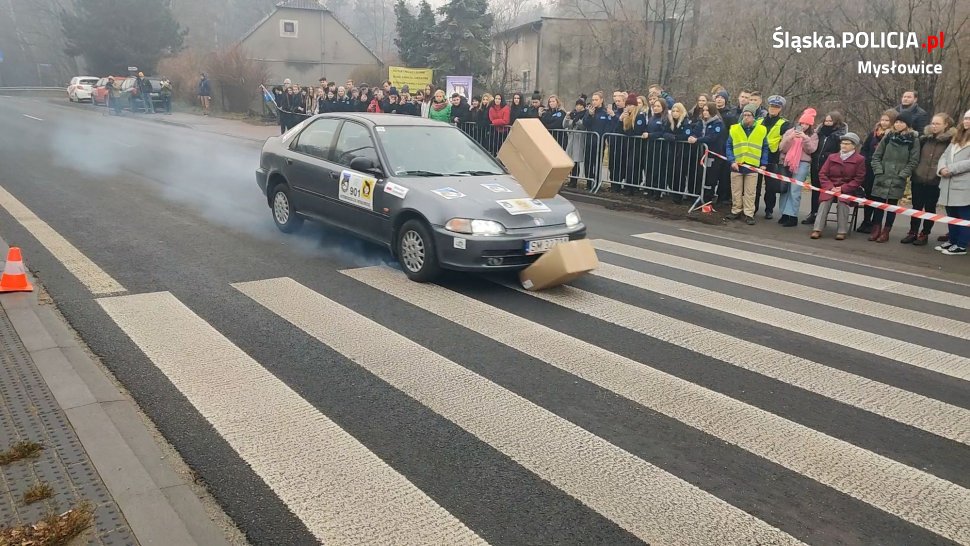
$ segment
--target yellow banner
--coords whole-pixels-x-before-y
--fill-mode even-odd
[[[389,66],[389,80],[393,83],[391,84],[399,90],[405,85],[409,86],[409,91],[413,94],[419,89],[424,89],[424,87],[432,82],[433,70],[429,68],[412,68]]]

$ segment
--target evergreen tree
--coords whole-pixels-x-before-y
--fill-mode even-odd
[[[179,51],[187,33],[174,19],[167,0],[76,0],[75,13],[61,12],[61,23],[67,43],[65,51],[70,56],[83,56],[87,61],[89,71],[98,74],[125,74],[127,66],[136,66],[148,75],[152,72],[162,56]]]
[[[453,0],[436,11],[443,19],[433,33],[434,50],[430,57],[434,69],[443,77],[447,75],[470,75],[480,82],[486,77],[490,70],[491,36],[493,17],[489,12],[486,0]]]
[[[397,0],[394,9],[398,37],[395,41],[401,59],[407,67],[424,68],[430,66],[430,57],[434,49],[434,35],[436,23],[434,12],[427,0],[422,0],[417,17],[412,13],[411,9],[404,0]]]

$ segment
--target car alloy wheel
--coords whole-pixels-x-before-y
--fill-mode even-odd
[[[409,230],[402,235],[401,248],[401,263],[410,271],[416,273],[422,269],[425,261],[425,247],[424,242],[420,235],[415,230]]]
[[[287,233],[291,233],[299,229],[302,224],[303,220],[296,212],[289,197],[289,188],[284,183],[276,186],[273,190],[271,205],[274,222],[280,231]]]
[[[277,223],[284,225],[289,221],[290,211],[289,207],[290,207],[288,199],[284,192],[280,191],[275,194],[274,199],[274,215]]]
[[[441,271],[430,229],[422,220],[413,219],[404,223],[399,232],[397,243],[396,254],[404,272],[409,279],[418,282],[430,282],[437,278]]]

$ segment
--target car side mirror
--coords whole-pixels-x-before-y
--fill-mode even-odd
[[[350,163],[349,167],[353,170],[375,174],[382,176],[383,174],[378,166],[374,162],[373,160],[367,157],[355,157]]]

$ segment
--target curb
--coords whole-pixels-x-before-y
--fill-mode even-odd
[[[35,287],[35,292],[4,294],[0,303],[42,377],[64,413],[105,486],[122,513],[138,543],[144,545],[198,545],[229,546],[225,526],[210,518],[206,507],[195,491],[192,481],[178,472],[169,461],[178,457],[163,451],[138,406],[91,357],[53,305],[41,304],[39,296],[42,286],[28,270],[28,276]],[[0,252],[7,253],[7,244],[0,238]]]

